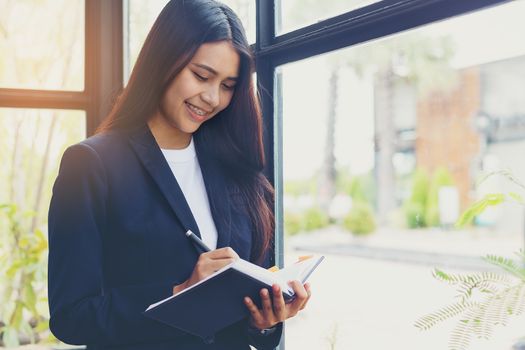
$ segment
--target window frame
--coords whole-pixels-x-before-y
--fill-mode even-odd
[[[92,135],[103,118],[109,113],[113,100],[122,89],[123,63],[123,31],[122,0],[84,0],[85,12],[85,29],[84,40],[85,44],[84,57],[84,89],[80,91],[66,91],[31,89],[0,88],[0,107],[25,108],[67,109],[82,110],[86,112],[86,128],[87,136]]]

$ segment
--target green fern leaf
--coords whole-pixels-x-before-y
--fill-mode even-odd
[[[478,290],[485,293],[495,293],[499,291],[498,286],[506,286],[510,284],[510,279],[505,275],[492,272],[486,272],[466,275],[456,274],[448,274],[438,269],[434,269],[432,273],[435,278],[439,280],[453,285],[457,285],[457,289],[458,294],[457,297],[464,301],[470,298],[474,290]]]
[[[447,319],[451,318],[460,314],[467,309],[475,306],[477,304],[470,302],[459,302],[445,307],[433,313],[427,315],[423,317],[416,321],[414,325],[421,330],[427,330],[437,324]]]
[[[514,200],[520,204],[525,204],[525,201],[521,195],[515,192],[509,192],[508,195]]]
[[[464,212],[454,226],[460,228],[472,222],[475,217],[480,214],[489,206],[493,206],[498,205],[505,201],[505,195],[501,193],[494,193],[490,194],[487,194],[481,199],[473,204],[468,208]]]
[[[446,282],[452,283],[453,279],[453,275],[451,276],[443,271],[436,268],[432,271],[432,273],[433,277],[439,280]]]
[[[493,325],[499,325],[506,326],[508,321],[509,315],[507,311],[506,304],[507,294],[499,294],[494,297],[490,298],[490,302],[487,302],[487,312],[486,319],[484,320],[486,324]]]
[[[524,313],[525,311],[525,284],[522,284],[520,290],[517,294],[518,296],[517,295],[516,315],[520,315]]]
[[[525,189],[525,185],[515,178],[509,170],[505,170],[500,173],[507,178],[507,179],[523,189]]]
[[[516,262],[514,260],[498,256],[492,255],[487,255],[484,260],[494,265],[499,267],[513,275],[521,280],[525,281],[525,268],[521,266]]]
[[[505,169],[506,170],[495,171],[487,174],[477,181],[477,186],[478,186],[489,178],[495,175],[501,175],[507,178],[507,179],[523,189],[525,189],[525,185],[515,178],[509,170]]]
[[[489,321],[495,317],[491,315],[493,305],[496,299],[492,297],[486,298],[484,302],[480,303],[478,308],[469,311],[469,312],[466,316],[472,321],[472,325],[471,329],[473,334],[478,338],[489,339],[492,334],[493,330],[493,323]]]
[[[458,322],[456,326],[452,332],[449,341],[449,350],[463,350],[467,349],[470,343],[471,339],[471,325],[469,320],[463,319]]]
[[[522,262],[522,266],[525,266],[525,251],[522,249],[521,249],[517,252],[514,253],[519,257]]]
[[[508,293],[505,307],[509,315],[518,315],[522,314],[525,308],[525,283],[520,283],[522,284],[517,285],[511,290]]]

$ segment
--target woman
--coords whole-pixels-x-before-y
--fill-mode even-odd
[[[291,282],[298,298],[286,305],[278,287],[261,291],[262,309],[258,309],[249,297],[244,300],[250,316],[218,333],[212,342],[205,343],[201,339],[147,318],[142,313],[149,305],[194,284],[239,257],[267,266],[270,242],[273,232],[273,189],[261,173],[264,165],[260,110],[252,83],[253,59],[239,19],[227,6],[211,0],[173,0],[166,5],[148,35],[127,86],[110,114],[94,136],[66,150],[54,188],[49,215],[49,282],[50,328],[57,337],[67,343],[88,345],[88,349],[249,349],[249,344],[261,349],[272,349],[279,343],[283,321],[304,308],[310,295],[309,286]],[[200,254],[184,234],[189,229],[200,236],[213,251]]]

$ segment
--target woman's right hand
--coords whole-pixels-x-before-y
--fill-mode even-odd
[[[179,285],[174,286],[173,290],[173,294],[178,293],[217,271],[240,258],[233,249],[229,247],[225,247],[201,254],[188,280]]]

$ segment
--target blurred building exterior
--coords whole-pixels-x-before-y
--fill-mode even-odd
[[[406,83],[396,84],[393,93],[393,115],[395,131],[395,152],[414,159],[414,168],[421,168],[431,174],[439,167],[445,167],[452,175],[459,194],[462,211],[478,197],[480,191],[476,191],[476,180],[481,174],[504,169],[508,170],[518,180],[525,181],[525,163],[520,161],[520,155],[525,153],[525,100],[522,96],[525,92],[525,55],[457,70],[457,82],[454,88],[428,94],[420,99],[415,88]],[[514,232],[523,230],[524,224],[523,210],[517,207],[502,211],[497,224],[502,228]],[[482,185],[490,188],[491,192],[505,192],[516,191],[516,187],[500,179]],[[407,191],[397,191],[398,196]],[[397,198],[399,204],[404,198]]]

